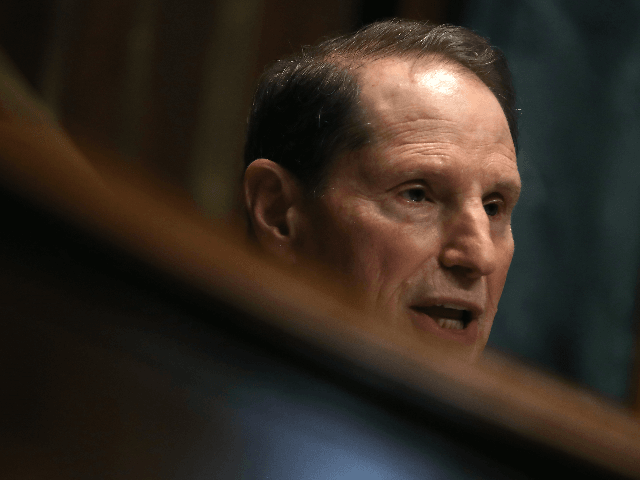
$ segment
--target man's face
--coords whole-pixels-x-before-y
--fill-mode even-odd
[[[367,117],[375,133],[374,143],[361,150],[339,158],[331,168],[324,193],[310,207],[304,246],[306,252],[336,268],[363,286],[372,307],[395,328],[417,335],[434,335],[463,344],[473,358],[481,352],[488,338],[514,250],[511,228],[511,214],[519,195],[520,181],[514,148],[507,121],[496,98],[480,80],[460,68],[429,61],[413,62],[388,58],[368,65],[360,75],[361,97]]]

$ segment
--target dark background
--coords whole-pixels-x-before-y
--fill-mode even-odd
[[[393,16],[462,24],[487,36],[508,55],[513,71],[521,110],[521,149],[519,160],[524,189],[514,220],[515,256],[489,344],[631,405],[638,373],[634,369],[637,322],[634,315],[640,248],[640,39],[640,1],[424,1],[415,0],[302,2],[289,0],[4,0],[0,5],[0,45],[50,109],[74,136],[118,154],[122,164],[140,167],[193,198],[207,216],[234,216],[245,120],[254,83],[266,63],[329,34],[351,30],[377,19]]]

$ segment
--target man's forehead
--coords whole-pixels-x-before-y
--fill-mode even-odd
[[[418,126],[428,136],[448,127],[452,123],[467,120],[466,130],[486,131],[489,137],[501,140],[515,161],[515,151],[508,123],[501,106],[495,96],[477,76],[465,68],[439,56],[431,56],[423,58],[389,58],[377,60],[363,66],[358,74],[360,86],[360,103],[367,121],[372,126],[375,144],[403,133],[405,128]]]
[[[415,84],[425,85],[429,82],[444,93],[455,94],[457,91],[451,90],[451,86],[455,84],[457,79],[462,77],[478,79],[474,73],[453,61],[437,54],[432,54],[421,57],[393,57],[377,59],[364,63],[358,68],[357,77],[362,92],[366,95],[374,91],[389,92],[394,88],[409,88]],[[450,82],[442,83],[445,72]]]

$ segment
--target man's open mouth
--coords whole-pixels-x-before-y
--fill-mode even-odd
[[[411,307],[416,311],[427,315],[433,319],[441,328],[455,330],[463,330],[469,325],[472,319],[472,312],[459,306],[448,304],[443,305],[423,306],[417,306]]]

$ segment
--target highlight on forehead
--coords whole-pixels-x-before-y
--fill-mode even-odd
[[[485,86],[499,103],[503,114],[508,125],[512,143],[516,150],[517,129],[515,135],[513,128],[518,126],[513,124],[499,92],[494,90],[473,71],[455,59],[439,53],[417,49],[389,55],[384,55],[378,51],[362,56],[354,56],[352,52],[334,52],[326,58],[327,62],[343,70],[354,79],[358,89],[356,104],[361,113],[361,118],[366,119],[366,125],[370,127],[375,123],[361,95],[368,69],[382,62],[396,62],[409,65],[408,80],[420,83],[429,83],[430,87],[434,88],[444,94],[453,96],[457,93],[456,86],[460,77],[464,77]],[[376,143],[376,138],[377,128],[372,128],[371,133],[370,143]]]
[[[370,110],[371,106],[366,99],[372,93],[371,88],[375,88],[374,84],[382,86],[381,80],[386,76],[390,76],[394,80],[386,85],[393,89],[394,81],[400,84],[404,82],[428,85],[446,95],[453,96],[457,94],[460,77],[470,79],[480,85],[485,85],[474,73],[458,63],[437,54],[430,54],[419,57],[406,55],[401,56],[365,58],[359,57],[356,63],[349,64],[347,58],[342,55],[334,55],[331,59],[331,64],[343,69],[355,82],[357,86],[356,107],[360,112],[360,116],[367,126],[372,127],[370,140],[375,143],[375,133],[380,133],[375,125],[376,117]],[[375,69],[375,73],[370,72]]]
[[[437,57],[439,62],[460,68],[460,71],[476,77],[489,88],[500,104],[507,120],[514,145],[517,149],[518,144],[517,111],[515,107],[515,93],[506,59],[501,51],[490,44],[488,40],[468,29],[452,25],[436,25],[425,22],[415,22],[395,19],[370,25],[353,34],[349,34],[328,40],[310,49],[309,53],[322,61],[333,64],[350,72],[356,77],[363,66],[382,58],[414,59],[420,61],[428,57]]]
[[[381,58],[414,59],[419,62],[435,54],[442,56],[439,61],[450,64],[456,62],[469,68],[496,96],[506,116],[512,138],[517,148],[517,117],[515,107],[515,96],[507,63],[501,52],[489,44],[487,40],[467,29],[450,25],[436,25],[425,22],[391,19],[370,25],[355,32],[332,38],[313,46],[305,47],[290,57],[284,58],[266,68],[257,86],[247,127],[244,155],[245,167],[258,158],[269,158],[285,168],[312,192],[319,183],[327,167],[336,157],[371,144],[371,125],[359,97],[359,77],[367,65]]]

